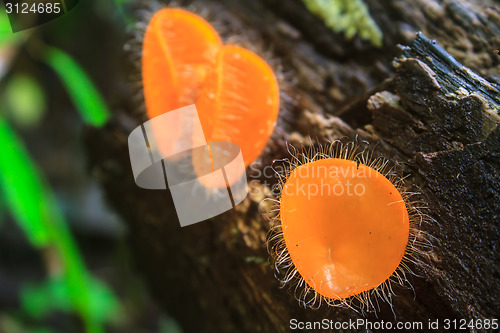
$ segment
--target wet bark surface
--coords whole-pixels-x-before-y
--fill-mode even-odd
[[[138,269],[145,278],[155,299],[180,322],[186,332],[287,332],[291,318],[306,321],[320,321],[325,318],[337,321],[366,318],[372,321],[422,321],[459,318],[474,319],[500,317],[500,267],[499,244],[500,198],[499,55],[493,51],[500,47],[500,13],[492,1],[367,1],[371,14],[384,33],[384,47],[377,49],[358,39],[346,41],[341,34],[333,33],[299,1],[223,1],[198,1],[193,6],[219,28],[224,38],[256,50],[279,70],[283,104],[276,130],[266,149],[247,174],[250,184],[250,195],[234,209],[208,221],[180,228],[169,192],[139,189],[134,183],[127,148],[127,135],[146,118],[140,107],[125,96],[136,91],[125,87],[123,101],[106,129],[90,130],[87,136],[90,158],[90,169],[104,187],[108,200],[126,221]],[[373,143],[375,153],[399,165],[410,189],[419,192],[434,222],[422,225],[421,229],[432,236],[432,249],[426,261],[411,267],[418,276],[408,276],[414,290],[395,287],[392,307],[382,301],[377,313],[361,314],[350,309],[323,307],[317,310],[303,309],[286,289],[280,289],[269,262],[265,243],[270,224],[259,212],[259,204],[266,197],[271,197],[271,187],[277,180],[258,173],[275,159],[288,157],[287,142],[297,147],[340,138],[356,138]]]

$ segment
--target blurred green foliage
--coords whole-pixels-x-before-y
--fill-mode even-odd
[[[103,126],[109,118],[110,113],[105,102],[85,72],[76,61],[75,61],[67,54],[61,50],[52,47],[48,47],[43,54],[42,58],[47,64],[51,66],[61,79],[73,102],[79,111],[85,123],[94,126]]]
[[[0,45],[11,39],[16,38],[17,35],[12,33],[12,30],[10,24],[9,19],[5,11],[4,10],[0,10]]]
[[[45,224],[60,220],[59,213],[51,197],[20,141],[17,137],[4,118],[0,118],[0,145],[2,148],[2,154],[0,154],[0,187],[11,212],[23,229],[31,243],[37,247],[48,246],[50,239],[50,230]]]
[[[21,298],[22,306],[29,315],[38,318],[42,318],[54,310],[62,310],[68,312],[74,311],[74,306],[70,297],[71,291],[67,289],[68,285],[61,276],[56,276],[40,284],[36,285],[28,285],[23,289]],[[86,284],[89,291],[92,296],[89,301],[92,317],[100,321],[105,321],[115,315],[118,304],[112,293],[100,282],[88,276]]]
[[[11,214],[23,230],[32,245],[49,254],[49,275],[47,281],[37,284],[28,284],[22,289],[21,302],[25,313],[36,318],[40,318],[55,310],[78,313],[82,317],[87,333],[96,333],[103,332],[103,323],[110,320],[119,313],[120,307],[114,295],[105,285],[94,279],[86,269],[55,196],[27,152],[22,142],[8,122],[6,116],[18,126],[27,127],[36,125],[43,115],[47,107],[46,97],[39,83],[30,76],[14,73],[8,76],[0,96],[0,146],[2,150],[0,157],[0,188],[1,196]],[[111,114],[104,100],[86,73],[75,60],[63,51],[56,48],[42,46],[43,54],[33,54],[47,63],[58,75],[85,123],[94,126],[103,126]],[[21,42],[30,43],[34,38],[27,39],[33,32],[12,33],[7,15],[1,9],[0,14],[0,49],[9,50],[10,54],[15,53]],[[29,330],[12,320],[1,320],[0,330],[8,332],[53,332],[49,330]]]
[[[4,46],[11,44],[15,44],[21,41],[27,37],[31,33],[28,31],[22,31],[17,33],[13,33],[8,16],[3,8],[0,11],[0,50]]]
[[[23,231],[29,242],[43,254],[48,273],[45,280],[23,284],[20,297],[21,310],[11,309],[0,315],[0,332],[11,333],[56,333],[43,324],[51,314],[61,312],[77,314],[82,320],[87,333],[104,332],[104,324],[109,322],[126,326],[144,311],[143,305],[148,303],[145,291],[132,290],[140,295],[130,300],[123,298],[121,303],[107,286],[91,275],[86,267],[55,194],[25,147],[21,136],[15,130],[33,129],[59,102],[46,99],[52,95],[51,85],[46,86],[38,81],[48,69],[39,63],[47,64],[57,75],[84,123],[91,126],[104,126],[111,114],[109,108],[90,76],[89,65],[97,63],[91,58],[100,52],[96,45],[74,45],[75,38],[88,24],[89,13],[120,30],[135,23],[128,5],[132,0],[82,1],[70,15],[65,16],[43,26],[12,34],[8,17],[0,4],[0,109],[0,191],[0,223],[4,212],[8,211]],[[182,331],[173,318],[163,317],[158,324],[158,332],[177,333]],[[71,56],[70,52],[81,57],[82,65]],[[91,34],[97,32],[94,28],[84,32]],[[60,48],[46,45],[64,45]]]
[[[378,47],[382,47],[382,33],[378,26],[370,16],[366,4],[361,0],[302,0],[309,10],[323,20],[325,24],[335,32],[344,32],[345,38],[350,39],[358,33],[362,39],[368,40],[374,45]]]
[[[3,100],[5,109],[8,113],[8,116],[14,121],[16,125],[23,127],[32,127],[38,123],[46,109],[46,98],[43,90],[39,83],[30,76],[22,74],[16,74],[8,81],[4,92],[4,96]]]
[[[23,304],[31,313],[36,313],[40,306],[40,295],[45,294],[45,307],[59,307],[64,310],[72,309],[80,313],[86,325],[87,332],[92,333],[103,332],[101,322],[110,317],[102,317],[115,313],[118,309],[118,304],[111,292],[106,290],[104,286],[97,283],[89,283],[90,276],[86,269],[63,216],[52,193],[26,151],[21,142],[4,118],[0,118],[0,145],[3,149],[0,159],[0,186],[11,212],[25,232],[28,238],[33,245],[40,248],[49,248],[55,253],[54,260],[62,266],[62,272],[55,272],[53,279],[48,281],[45,287],[27,289],[27,295],[34,297],[32,303],[24,293]],[[99,303],[95,305],[97,298]]]

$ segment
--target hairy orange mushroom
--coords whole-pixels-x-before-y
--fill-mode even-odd
[[[377,171],[365,165],[357,165],[355,161],[333,158],[320,160],[302,165],[295,169],[285,183],[281,197],[281,218],[284,238],[292,260],[305,281],[320,294],[333,299],[343,299],[377,287],[391,276],[399,265],[405,252],[409,234],[409,220],[405,203],[397,189],[390,181]]]
[[[142,61],[142,73],[146,105],[149,118],[153,118],[166,112],[194,103],[200,88],[208,72],[214,65],[218,51],[222,44],[220,37],[212,26],[201,17],[186,10],[173,8],[166,8],[155,13],[149,23],[144,37]]]
[[[409,199],[410,195],[405,190],[402,179],[386,168],[387,161],[380,158],[372,160],[352,144],[345,145],[336,141],[331,146],[316,151],[302,152],[293,157],[285,174],[281,175],[279,201],[274,209],[280,212],[275,218],[276,223],[271,232],[268,241],[270,251],[274,258],[275,267],[283,285],[295,286],[295,294],[303,306],[318,307],[323,301],[332,306],[343,305],[349,306],[356,298],[359,302],[358,307],[371,310],[373,306],[370,296],[377,295],[390,302],[391,283],[405,284],[405,273],[410,271],[405,263],[427,253],[426,235],[416,226],[428,217],[420,212]]]
[[[167,8],[158,11],[152,17],[148,25],[144,38],[142,50],[142,76],[145,102],[148,116],[150,119],[168,112],[194,103],[208,71],[214,66],[217,53],[222,44],[220,37],[211,25],[199,16],[183,9]],[[176,112],[174,120],[175,124],[166,129],[152,123],[156,145],[164,156],[169,156],[177,141],[190,134],[189,120],[183,119],[182,114]]]
[[[210,142],[231,142],[237,144],[241,149],[244,162],[246,167],[253,162],[260,154],[266,145],[275,127],[279,109],[279,89],[276,77],[272,69],[264,60],[254,53],[244,48],[232,45],[225,45],[219,51],[214,69],[207,77],[196,103],[205,137]],[[208,170],[202,170],[202,165],[209,165],[205,163],[196,163],[198,156],[193,159],[195,169],[198,175],[206,174]],[[238,175],[234,174],[232,179],[228,179],[229,185],[238,179]],[[203,184],[208,187],[222,187],[224,184]],[[199,142],[200,137],[194,137],[195,142]]]

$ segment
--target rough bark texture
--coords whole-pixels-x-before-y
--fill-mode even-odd
[[[409,277],[415,291],[397,288],[392,307],[381,303],[377,318],[373,313],[364,316],[349,309],[323,307],[318,310],[300,308],[291,294],[279,288],[268,261],[265,242],[269,224],[258,211],[259,204],[276,180],[257,176],[257,172],[249,171],[252,193],[235,209],[211,220],[180,229],[168,191],[151,191],[138,188],[133,181],[127,149],[127,135],[145,119],[143,114],[134,110],[126,99],[106,129],[91,131],[88,136],[91,167],[104,186],[110,202],[127,222],[138,269],[145,275],[154,296],[181,324],[187,332],[287,332],[290,318],[312,321],[327,318],[335,321],[363,318],[375,320],[423,321],[450,318],[492,318],[500,316],[500,251],[499,247],[500,195],[500,132],[498,112],[500,89],[498,85],[500,58],[494,51],[500,47],[500,13],[492,1],[377,1],[368,0],[370,11],[384,33],[384,47],[378,50],[359,40],[345,41],[342,35],[332,33],[297,0],[221,1],[217,2],[197,1],[195,7],[208,10],[207,18],[216,23],[226,37],[236,33],[240,44],[262,45],[272,60],[278,60],[283,71],[281,82],[285,104],[272,139],[254,168],[270,164],[273,159],[288,157],[285,141],[298,146],[309,138],[321,140],[357,136],[375,144],[375,152],[396,163],[401,163],[409,185],[419,190],[435,222],[421,227],[434,237],[431,255],[426,265],[412,267],[419,276]],[[398,48],[398,44],[410,45],[418,30],[437,41],[430,41],[420,34],[411,47]]]

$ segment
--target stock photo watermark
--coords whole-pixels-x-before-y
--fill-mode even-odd
[[[488,319],[488,318],[472,320],[463,319],[430,319],[427,321],[398,321],[394,322],[381,320],[379,321],[371,321],[367,319],[361,319],[341,321],[335,321],[326,318],[320,321],[300,321],[296,319],[290,319],[289,326],[291,330],[354,330],[358,331],[367,330],[383,330],[406,331],[424,331],[434,330],[438,331],[442,330],[451,331],[488,330],[497,330],[500,328],[498,319]]]
[[[295,177],[295,181],[287,179],[286,186],[278,186],[274,185],[277,178],[289,178],[285,176],[290,172],[287,168],[285,163],[269,166],[263,166],[258,163],[254,163],[249,166],[249,173],[248,175],[251,195],[261,196],[263,189],[262,184],[272,189],[272,194],[277,197],[284,193],[288,195],[298,195],[305,196],[308,200],[314,197],[321,196],[363,196],[366,192],[366,185],[362,180],[369,178],[377,178],[382,175],[375,172],[369,172],[367,168],[359,168],[354,161],[352,166],[346,166],[342,167],[329,165],[321,165],[309,168],[298,167],[292,171]],[[300,179],[316,179],[317,181],[311,182],[297,181]]]
[[[200,120],[195,105],[191,105],[167,112],[150,120],[139,126],[130,133],[128,143],[130,159],[135,182],[141,188],[153,190],[164,190],[168,188],[171,194],[180,223],[182,227],[203,221],[229,210],[245,199],[248,193],[246,173],[242,154],[239,146],[230,142],[206,142]]]
[[[77,5],[78,0],[3,0],[5,6],[5,10],[8,16],[12,30],[14,33],[37,26],[57,18],[63,15],[72,9]]]

